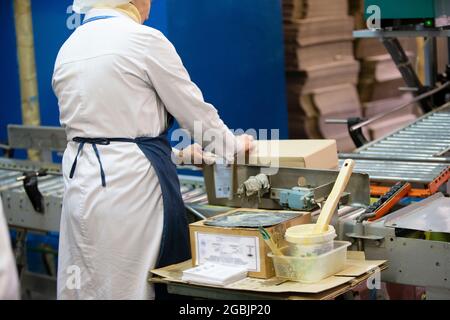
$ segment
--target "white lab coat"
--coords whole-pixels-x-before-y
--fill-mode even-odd
[[[4,217],[2,203],[0,198],[0,300],[15,300],[19,299],[19,284],[18,277],[15,260],[13,256],[10,240],[10,238],[6,222]]]
[[[136,144],[115,142],[105,146],[98,146],[106,177],[106,188],[102,188],[98,161],[91,145],[86,144],[79,157],[74,179],[69,179],[69,173],[77,152],[78,144],[70,141],[75,137],[117,137],[132,138],[144,136],[158,136],[166,129],[167,110],[177,119],[181,126],[192,132],[194,128],[194,121],[202,121],[203,130],[214,128],[230,141],[235,141],[236,146],[228,146],[223,155],[228,156],[242,147],[218,116],[217,110],[211,105],[204,102],[201,92],[192,82],[173,46],[159,31],[136,23],[126,15],[111,9],[92,9],[85,19],[97,16],[111,15],[116,18],[94,21],[79,27],[63,45],[56,60],[53,78],[53,87],[59,103],[61,125],[65,128],[69,142],[63,158],[63,168],[65,187],[60,234],[58,281],[58,299],[154,299],[154,291],[147,281],[149,271],[155,266],[160,246],[163,222],[163,204],[160,186],[153,167]]]

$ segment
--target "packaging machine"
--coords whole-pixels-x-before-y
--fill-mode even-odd
[[[382,273],[382,281],[425,287],[428,299],[450,299],[450,268],[450,199],[439,192],[424,200],[410,205],[394,207],[394,212],[373,220],[368,221],[372,215],[365,215],[369,204],[369,177],[365,174],[354,173],[346,191],[349,196],[341,198],[340,208],[332,221],[340,240],[350,241],[352,245],[351,250],[364,251],[368,260],[388,260],[389,268]],[[216,181],[224,175],[214,173],[214,168],[206,168],[205,173],[205,180],[210,203],[235,207],[242,207],[270,209],[294,209],[289,207],[284,207],[277,196],[271,193],[272,189],[277,192],[281,190],[290,191],[297,186],[307,184],[314,190],[314,186],[323,185],[335,179],[337,172],[307,169],[282,168],[275,174],[269,176],[268,192],[256,193],[253,199],[247,199],[239,196],[237,191],[242,184],[265,171],[263,167],[253,166],[236,166],[230,179],[231,197],[217,197],[216,190],[217,184],[223,185],[224,181]],[[305,194],[292,193],[291,197],[299,199]],[[317,217],[317,211],[312,210],[313,222]],[[396,192],[391,192],[386,198],[395,197]],[[292,199],[291,204],[300,202]]]

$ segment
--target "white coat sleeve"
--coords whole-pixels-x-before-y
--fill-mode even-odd
[[[12,251],[8,230],[5,219],[3,213],[3,209],[2,204],[0,198],[0,300],[14,300],[19,299],[19,284],[17,271]]]
[[[159,35],[153,35],[150,47],[150,51],[146,59],[147,75],[152,84],[165,106],[168,112],[174,116],[182,128],[187,129],[195,141],[204,147],[211,146],[210,141],[219,142],[216,138],[222,141],[219,145],[214,144],[214,150],[209,150],[229,160],[231,160],[237,152],[241,151],[243,147],[242,143],[229,129],[220,118],[216,109],[210,104],[205,102],[201,90],[191,81],[190,77],[173,45],[161,34]],[[201,132],[202,137],[198,137]]]

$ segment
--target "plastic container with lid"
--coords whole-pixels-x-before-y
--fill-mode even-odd
[[[281,249],[284,255],[285,256],[276,256],[271,253],[267,255],[273,259],[276,275],[279,278],[306,283],[314,283],[333,275],[343,270],[345,266],[347,255],[347,249],[351,244],[350,242],[342,241],[334,241],[332,250],[323,254],[308,257],[295,255],[295,246],[290,245]]]

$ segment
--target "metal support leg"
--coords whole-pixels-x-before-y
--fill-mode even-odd
[[[450,64],[450,37],[448,37],[447,40],[447,51],[448,49],[447,56],[448,54],[447,64]]]
[[[51,163],[53,162],[53,155],[51,151],[49,150],[45,150],[41,151],[41,161]]]
[[[27,231],[25,230],[17,230],[16,244],[15,247],[15,254],[16,262],[18,269],[19,277],[26,266],[26,239]]]
[[[436,38],[431,37],[425,39],[425,44],[424,48],[425,52],[425,84],[430,87],[432,87],[435,85],[437,78],[437,47]]]

